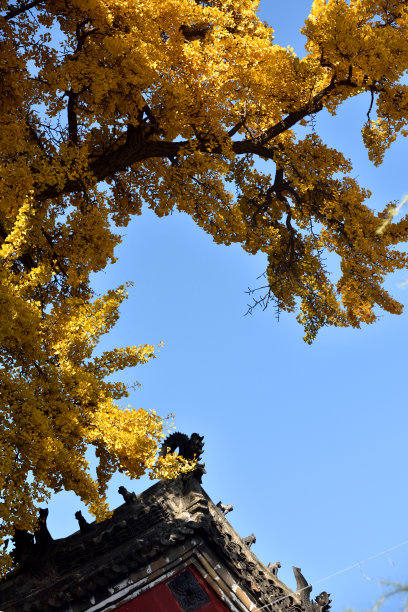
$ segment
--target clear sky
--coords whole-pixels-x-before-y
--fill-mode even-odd
[[[227,516],[235,529],[244,537],[254,532],[258,540],[252,549],[263,563],[281,561],[280,579],[295,589],[291,565],[299,567],[311,583],[408,539],[407,500],[407,317],[384,315],[377,324],[359,330],[323,329],[312,347],[302,341],[303,331],[292,315],[282,315],[278,323],[273,309],[244,317],[248,298],[244,292],[248,286],[255,286],[266,265],[262,257],[250,256],[237,246],[218,246],[188,218],[179,214],[158,220],[149,210],[129,224],[117,253],[120,262],[94,280],[98,292],[128,280],[135,283],[118,324],[101,348],[164,341],[158,360],[125,375],[126,381],[139,380],[143,387],[131,393],[131,405],[156,410],[161,416],[174,412],[176,428],[189,434],[195,431],[205,435],[205,459],[207,472],[202,485],[215,502],[232,503],[235,511]],[[326,142],[351,157],[360,183],[373,191],[372,205],[380,207],[408,192],[406,140],[397,140],[380,168],[372,167],[362,146],[360,132],[369,103],[366,99],[349,101],[336,118],[317,116],[317,130]],[[363,610],[371,606],[383,590],[378,580],[408,580],[408,545],[322,583],[313,590],[314,597],[324,589],[332,594],[334,612],[350,607]],[[261,1],[261,15],[275,30],[277,43],[290,46],[302,56],[304,40],[298,32],[311,7],[306,0]],[[73,513],[82,506],[72,494],[58,494],[51,503],[49,525],[54,537],[64,537],[78,528]],[[116,476],[109,491],[112,508],[123,502],[116,489],[121,483],[139,493],[151,483],[143,481],[128,482]],[[408,270],[388,278],[387,286],[397,298],[407,304],[408,290],[397,285],[408,278]],[[396,602],[383,610],[396,612]]]

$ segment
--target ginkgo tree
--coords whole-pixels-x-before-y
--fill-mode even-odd
[[[258,0],[0,0],[0,158],[0,355],[1,359],[0,442],[0,536],[35,527],[36,509],[52,491],[73,490],[99,519],[106,514],[106,486],[113,471],[120,470],[134,476],[170,477],[185,468],[175,456],[158,457],[157,450],[164,435],[165,421],[152,412],[120,408],[129,391],[121,382],[112,382],[112,373],[147,361],[154,356],[154,346],[120,348],[102,353],[95,351],[99,338],[114,326],[127,287],[112,288],[105,296],[94,295],[89,277],[115,260],[114,250],[120,239],[114,227],[123,227],[147,205],[162,217],[176,209],[189,215],[219,244],[239,243],[249,254],[265,254],[267,286],[259,301],[296,314],[310,343],[324,325],[359,327],[375,321],[380,309],[401,314],[402,306],[383,288],[384,275],[407,266],[407,255],[398,246],[408,239],[408,220],[403,218],[380,231],[394,203],[390,202],[377,214],[367,204],[371,193],[352,177],[352,162],[325,144],[313,128],[302,138],[297,126],[306,126],[323,109],[332,114],[349,98],[364,93],[369,105],[361,134],[372,163],[378,165],[398,133],[407,135],[408,88],[401,79],[408,67],[408,7],[404,0],[315,0],[302,31],[307,41],[304,58],[274,43],[272,29],[257,17]],[[326,252],[335,252],[341,261],[341,277],[334,283],[323,263]],[[96,479],[91,476],[85,453],[93,447],[99,462]]]

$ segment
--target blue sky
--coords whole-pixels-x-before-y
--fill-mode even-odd
[[[248,285],[254,287],[266,264],[262,257],[248,255],[241,248],[217,246],[188,217],[178,214],[159,220],[149,210],[129,224],[117,253],[120,261],[94,280],[98,292],[129,280],[134,282],[117,327],[104,342],[103,348],[132,344],[165,342],[157,360],[124,376],[129,382],[136,378],[143,386],[131,394],[131,405],[156,410],[161,416],[174,412],[177,429],[189,434],[196,431],[205,436],[205,459],[207,472],[202,485],[215,502],[233,503],[234,511],[227,518],[243,537],[254,532],[258,540],[252,549],[263,563],[281,561],[280,579],[295,588],[291,565],[300,567],[308,580],[313,582],[408,539],[406,474],[408,461],[406,404],[407,388],[407,317],[384,315],[377,324],[359,330],[323,329],[312,347],[302,341],[303,331],[292,315],[282,315],[278,323],[272,309],[245,317]],[[373,191],[372,205],[380,207],[408,192],[406,173],[406,140],[397,140],[380,168],[372,167],[362,146],[360,133],[369,101],[356,99],[348,102],[335,118],[317,116],[317,130],[325,141],[351,157],[360,183]],[[371,606],[383,590],[378,580],[408,580],[408,545],[318,585],[312,594],[325,590],[332,594],[334,612],[350,607],[362,610]],[[261,0],[261,15],[275,30],[277,43],[292,46],[302,56],[304,40],[298,32],[311,7],[305,0],[287,0],[283,3]],[[72,494],[56,495],[50,505],[49,527],[54,537],[62,537],[77,529],[74,512],[82,506]],[[119,483],[139,492],[151,484],[144,480],[127,484],[123,477],[115,477],[109,492],[112,508],[123,502],[117,491]],[[387,286],[399,300],[407,304],[408,290],[397,286],[408,277],[408,270],[388,278]],[[396,611],[396,602],[383,609]]]

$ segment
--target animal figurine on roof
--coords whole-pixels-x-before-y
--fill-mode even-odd
[[[321,607],[321,612],[327,612],[331,609],[330,602],[331,604],[330,596],[327,592],[323,591],[322,593],[315,598],[316,604]]]
[[[88,533],[93,530],[92,529],[92,525],[88,523],[86,519],[82,516],[82,512],[80,510],[75,513],[75,518],[77,519],[80,529],[81,533]]]
[[[278,561],[274,563],[269,563],[267,567],[271,573],[275,576],[277,576],[278,572],[278,571],[281,567],[281,563]]]
[[[131,504],[136,502],[137,501],[137,497],[135,493],[133,492],[129,492],[124,486],[120,486],[118,489],[119,494],[124,498],[126,504]]]
[[[221,511],[224,515],[228,514],[229,512],[233,511],[233,506],[230,504],[223,504],[220,500],[216,505]]]
[[[25,569],[26,566],[34,547],[34,536],[26,530],[15,528],[13,538],[12,536],[12,541],[14,545],[14,549],[11,552],[11,556],[14,562],[19,564],[20,568]]]
[[[256,536],[252,533],[251,535],[244,538],[243,539],[244,543],[250,548],[252,545],[256,543]]]
[[[48,508],[39,508],[39,515],[36,528],[34,532],[34,537],[37,551],[43,551],[49,546],[53,539],[47,527]]]

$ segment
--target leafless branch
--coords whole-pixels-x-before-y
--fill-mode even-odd
[[[370,88],[371,98],[371,100],[369,108],[367,114],[367,118],[370,123],[370,114],[373,106],[374,100],[374,96],[375,92],[373,88]]]

